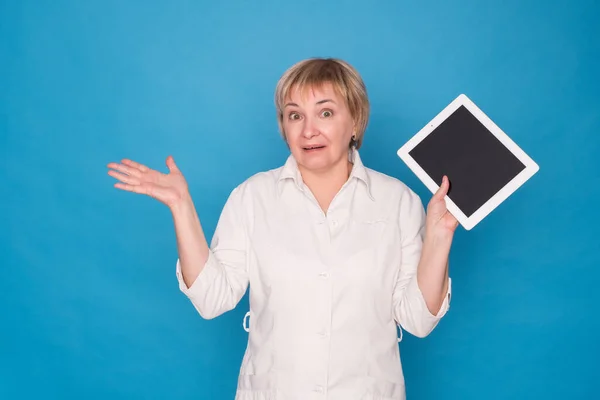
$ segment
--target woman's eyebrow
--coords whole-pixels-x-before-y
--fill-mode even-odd
[[[329,102],[336,104],[332,99],[324,99],[314,103],[318,105],[323,104]],[[284,108],[290,106],[300,107],[298,105],[298,104],[291,102],[285,104]]]
[[[330,102],[334,104],[336,104],[334,103],[336,102],[331,99],[325,99],[321,100],[315,103],[318,105],[325,103]]]

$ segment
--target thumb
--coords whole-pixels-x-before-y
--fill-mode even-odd
[[[442,182],[436,194],[435,193],[435,197],[439,200],[443,199],[448,192],[449,188],[449,181],[448,177],[444,174],[442,181]]]
[[[174,159],[172,156],[168,156],[166,160],[166,164],[169,169],[170,172],[179,172],[179,170],[176,164],[175,163]]]

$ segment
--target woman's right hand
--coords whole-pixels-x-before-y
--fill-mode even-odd
[[[176,165],[172,156],[166,158],[166,164],[169,170],[169,174],[165,174],[128,159],[124,159],[119,163],[110,162],[107,166],[114,170],[109,170],[108,174],[118,179],[121,183],[116,183],[113,187],[123,190],[147,195],[160,201],[172,209],[189,197],[188,185],[183,175]]]

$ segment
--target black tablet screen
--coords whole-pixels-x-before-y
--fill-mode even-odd
[[[461,106],[412,150],[409,153],[431,178],[440,186],[444,174],[448,176],[451,184],[448,196],[461,210],[468,218],[525,168],[524,164],[517,158],[474,116],[463,106]]]

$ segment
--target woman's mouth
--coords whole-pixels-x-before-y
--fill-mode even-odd
[[[308,151],[316,151],[325,148],[325,146],[323,145],[313,145],[311,146],[305,146],[304,145],[303,150]]]

